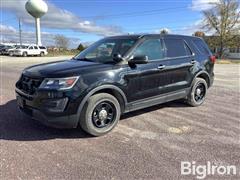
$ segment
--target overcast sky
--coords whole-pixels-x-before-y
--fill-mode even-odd
[[[171,33],[191,35],[194,31],[198,30],[201,23],[202,16],[201,11],[210,7],[209,2],[219,1],[217,0],[114,0],[61,0],[44,0],[48,5],[48,13],[42,17],[41,21],[42,41],[43,45],[54,45],[53,37],[57,34],[62,34],[71,39],[71,47],[76,47],[80,42],[87,43],[95,41],[105,36],[130,33],[158,33],[163,28],[169,29]],[[35,43],[34,24],[34,20],[25,10],[25,6],[26,0],[0,0],[1,10],[1,19],[0,23],[1,37],[1,41],[18,41],[18,19],[20,18],[22,23],[23,37],[23,41],[26,43]]]

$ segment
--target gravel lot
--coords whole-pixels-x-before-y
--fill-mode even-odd
[[[122,179],[192,179],[194,176],[180,176],[180,161],[196,161],[196,164],[205,164],[209,161],[216,164],[231,165],[236,165],[239,172],[240,169],[240,64],[216,64],[215,69],[215,80],[214,85],[209,91],[206,102],[201,107],[193,108],[178,102],[169,103],[156,106],[124,115],[115,130],[106,136],[95,138],[90,137],[79,129],[65,130],[52,129],[36,123],[18,111],[15,99],[14,85],[20,75],[21,70],[25,67],[37,63],[62,59],[67,59],[67,57],[51,58],[30,57],[26,58],[6,57],[0,56],[1,65],[0,104],[0,179]],[[230,176],[208,176],[212,179],[240,179],[239,174]]]

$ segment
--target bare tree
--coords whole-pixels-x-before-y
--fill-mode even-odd
[[[240,18],[239,5],[239,1],[237,0],[219,0],[218,2],[212,3],[212,8],[208,10],[203,11],[204,19],[204,24],[203,28],[204,28],[208,31],[214,31],[214,35],[219,36],[219,42],[218,42],[220,50],[219,51],[219,55],[221,58],[224,54],[224,47],[228,46],[229,43],[240,34]]]
[[[67,49],[69,44],[69,39],[66,37],[62,35],[56,35],[54,38],[56,47]]]

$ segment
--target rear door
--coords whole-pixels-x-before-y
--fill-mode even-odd
[[[194,69],[194,65],[196,64],[195,56],[187,44],[184,39],[172,37],[167,37],[167,36],[163,39],[164,41],[166,54],[166,58],[167,58],[169,63],[168,65],[168,69],[170,76],[170,81],[168,85],[168,91],[171,92],[184,89],[190,87]]]

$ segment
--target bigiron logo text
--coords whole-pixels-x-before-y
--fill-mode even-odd
[[[195,161],[190,162],[186,161],[182,161],[181,164],[181,175],[186,175],[184,176],[190,175],[194,176],[198,179],[203,179],[207,177],[208,176],[233,176],[237,174],[237,167],[234,165],[216,165],[208,161],[204,164],[199,164]]]

